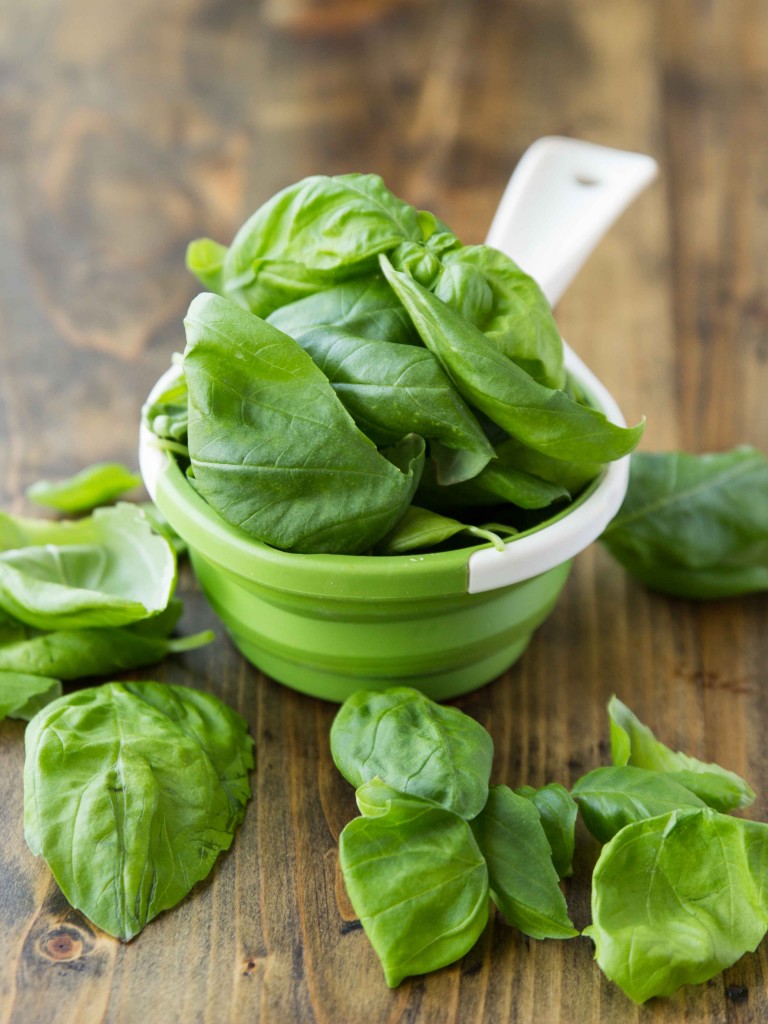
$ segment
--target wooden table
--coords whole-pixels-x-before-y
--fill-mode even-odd
[[[378,0],[132,0],[23,0],[0,19],[0,66],[5,121],[0,136],[0,501],[13,512],[28,511],[22,492],[32,481],[106,458],[134,462],[141,399],[182,342],[181,318],[196,287],[182,266],[185,243],[203,233],[227,241],[245,216],[278,188],[311,172],[378,170],[396,193],[445,217],[465,241],[481,241],[511,169],[530,141],[543,134],[567,134],[655,155],[662,175],[605,240],[558,310],[563,333],[618,397],[629,420],[649,417],[644,447],[710,450],[748,442],[766,448],[768,363],[768,6],[758,0],[520,0],[426,0],[399,4]],[[463,962],[390,991],[344,894],[336,863],[336,836],[354,810],[352,792],[331,766],[327,737],[334,707],[288,691],[250,668],[222,635],[215,645],[140,675],[210,689],[248,716],[257,751],[253,802],[231,852],[183,904],[155,921],[131,945],[120,945],[72,912],[21,836],[23,724],[0,725],[0,922],[6,950],[0,965],[0,1022],[118,1022],[395,1023],[764,1021],[768,1015],[767,946],[709,983],[638,1009],[600,976],[588,941],[533,943],[495,919]],[[765,597],[699,604],[651,595],[595,547],[580,556],[563,598],[520,662],[501,679],[457,703],[491,730],[496,746],[494,780],[517,784],[572,779],[607,760],[605,701],[616,691],[671,744],[745,774],[759,793],[753,816],[767,816],[768,637]],[[576,873],[565,888],[577,924],[587,924],[589,877],[597,846],[581,831]],[[189,574],[182,576],[186,632],[214,622]]]

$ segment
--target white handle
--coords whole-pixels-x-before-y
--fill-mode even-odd
[[[505,252],[537,281],[552,305],[557,302],[603,235],[632,201],[656,176],[658,167],[654,159],[646,155],[613,149],[578,140],[558,137],[545,137],[534,143],[524,154],[511,177],[489,231],[486,243]]]

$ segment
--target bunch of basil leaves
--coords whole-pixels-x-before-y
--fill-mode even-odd
[[[571,873],[577,804],[587,827],[603,845],[592,879],[592,924],[581,933],[594,940],[598,964],[634,1001],[641,1002],[711,978],[758,945],[768,928],[768,893],[764,867],[768,853],[768,824],[732,817],[726,812],[750,805],[755,794],[739,775],[667,748],[615,697],[609,705],[613,767],[599,768],[579,779],[570,792],[555,782],[539,789],[489,786],[493,745],[488,732],[458,709],[436,705],[414,689],[396,688],[382,692],[360,691],[345,701],[331,729],[331,753],[340,772],[355,787],[360,816],[347,824],[339,839],[340,865],[351,902],[381,962],[388,986],[396,986],[407,976],[437,969],[458,959],[472,947],[487,923],[490,897],[509,923],[535,939],[576,937],[558,881]]]
[[[610,423],[565,376],[561,338],[540,288],[503,253],[485,246],[464,246],[443,222],[395,197],[375,174],[310,177],[276,194],[242,226],[229,249],[205,238],[190,245],[187,263],[209,292],[194,299],[185,322],[187,338],[182,380],[145,411],[146,421],[163,445],[183,459],[197,490],[224,519],[274,547],[297,552],[400,553],[450,542],[465,525],[478,527],[493,519],[507,534],[537,524],[568,504],[598,474],[603,463],[625,456],[638,442],[643,427],[623,428]]]

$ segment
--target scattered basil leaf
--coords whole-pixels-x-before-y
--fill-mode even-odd
[[[637,767],[599,767],[578,780],[571,791],[580,808],[585,824],[591,833],[602,843],[608,842],[616,833],[629,824],[668,813],[672,810],[707,806],[704,801],[669,774]]]
[[[572,796],[564,786],[558,783],[550,783],[537,789],[529,786],[515,788],[513,792],[530,800],[536,808],[540,816],[542,826],[550,846],[553,864],[560,879],[569,876],[574,872],[572,866],[575,847],[575,825],[578,812],[578,807]]]
[[[83,677],[104,675],[155,664],[169,654],[186,652],[211,642],[216,636],[209,630],[190,636],[171,638],[148,633],[143,622],[137,625],[117,628],[64,630],[48,632],[0,645],[0,672],[12,672],[45,676],[66,681],[79,679]]]
[[[439,705],[416,690],[405,687],[395,687],[384,691],[359,690],[345,701],[334,719],[330,736],[332,758],[341,773],[356,789],[376,777],[398,791],[432,800],[467,819],[471,819],[481,811],[486,801],[494,747],[490,735],[479,723],[456,708]]]
[[[166,540],[154,533],[140,509],[127,503],[115,507],[97,509],[90,517],[73,522],[49,523],[5,517],[5,523],[18,536],[26,536],[29,546],[3,551],[0,555],[0,605],[7,613],[25,623],[40,629],[65,629],[124,625],[160,612],[168,605],[176,579],[176,564],[173,552]]]
[[[632,458],[629,487],[622,508],[601,538],[607,549],[629,573],[648,586],[678,596],[703,599],[720,598],[768,589],[768,460],[761,452],[747,446],[726,452],[701,455],[681,453],[639,453]]]
[[[385,811],[374,817],[357,817],[343,829],[339,841],[340,866],[349,897],[365,931],[382,964],[387,985],[394,988],[407,976],[425,973],[453,963],[471,949],[487,924],[489,900],[488,869],[467,822],[455,813],[413,795],[392,794]]]
[[[768,927],[765,866],[768,861],[768,825],[733,818],[703,807],[695,810],[679,811],[626,826],[603,849],[593,875],[592,902],[593,924],[583,932],[595,941],[597,960],[604,973],[638,1004],[657,996],[670,995],[683,985],[703,982],[718,974],[760,943]]]
[[[708,805],[722,811],[746,807],[754,801],[755,793],[740,776],[713,763],[706,763],[681,752],[674,752],[656,739],[652,731],[639,720],[615,695],[609,703],[612,757],[616,765],[627,765],[664,772],[695,794]]]
[[[62,694],[61,683],[57,680],[41,676],[4,671],[0,670],[0,720],[7,717],[29,720],[44,706]]]
[[[411,504],[396,525],[376,546],[376,553],[382,555],[397,555],[436,547],[460,533],[467,533],[476,538],[478,543],[485,541],[492,543],[498,550],[504,550],[504,542],[496,533],[489,529],[464,524],[456,520]]]
[[[486,806],[470,824],[481,851],[487,862],[492,899],[509,923],[534,938],[568,938],[578,935],[569,918],[564,897],[559,887],[559,877],[552,860],[552,853],[538,810],[531,800],[517,794],[505,785],[491,786]]]
[[[149,682],[125,685],[110,683],[59,698],[34,717],[26,731],[25,794],[25,836],[33,852],[44,857],[70,904],[110,934],[128,941],[161,911],[177,904],[210,870],[219,853],[229,847],[249,793],[246,769],[252,765],[251,742],[242,719],[211,695],[198,694],[192,699],[184,688]],[[236,784],[223,788],[216,769],[224,746],[231,752],[231,762],[242,774]],[[190,714],[178,711],[192,702]],[[206,716],[197,714],[204,703]]]
[[[112,501],[141,484],[141,477],[119,463],[105,462],[93,465],[66,479],[55,481],[41,480],[27,488],[26,495],[32,502],[69,514],[85,512]]]
[[[188,341],[184,364],[189,393],[189,449],[196,485],[207,501],[224,519],[255,537],[284,550],[347,553],[361,553],[387,533],[409,505],[423,466],[424,441],[409,434],[385,458],[357,428],[321,372],[293,339],[224,298],[202,294],[193,301],[185,322]]]
[[[260,316],[266,316],[279,307],[352,278],[365,276],[375,271],[377,254],[389,251],[407,239],[418,240],[421,236],[417,211],[391,193],[377,174],[345,174],[336,177],[312,176],[288,187],[271,198],[240,228],[224,260],[222,275],[223,293]]]
[[[534,449],[567,461],[602,462],[618,459],[633,450],[642,435],[643,423],[629,429],[612,424],[600,411],[577,404],[562,391],[544,387],[502,353],[481,331],[407,275],[394,270],[383,255],[380,262],[386,278],[410,315],[426,347],[436,355],[464,398],[510,434]]]

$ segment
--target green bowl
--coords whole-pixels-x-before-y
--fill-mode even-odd
[[[244,657],[275,680],[315,697],[341,702],[357,689],[409,685],[440,701],[475,689],[500,675],[522,655],[535,630],[552,609],[568,577],[573,555],[596,539],[621,505],[628,479],[628,459],[613,463],[570,507],[541,526],[510,539],[502,553],[488,544],[437,553],[380,557],[286,553],[258,541],[222,520],[191,486],[173,458],[153,447],[151,434],[142,427],[140,462],[147,489],[163,515],[188,545],[193,568],[207,598]],[[611,419],[624,423],[612,397],[570,350],[567,359],[569,370]],[[157,382],[148,402],[164,391],[180,371],[174,366]]]

